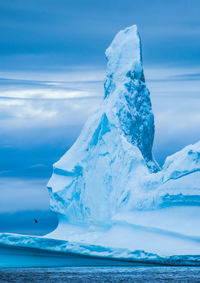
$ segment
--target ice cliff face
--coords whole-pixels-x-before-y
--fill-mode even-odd
[[[154,135],[154,117],[152,111],[149,91],[146,86],[143,72],[140,37],[139,37],[136,26],[132,26],[118,33],[105,53],[108,61],[105,83],[105,98],[100,108],[87,122],[80,136],[76,142],[71,148],[54,166],[53,174],[48,184],[50,196],[51,209],[60,214],[60,218],[64,217],[66,221],[75,223],[90,222],[103,222],[108,221],[117,210],[131,206],[131,200],[138,189],[143,176],[159,170],[158,166],[154,160],[152,154],[152,147]]]

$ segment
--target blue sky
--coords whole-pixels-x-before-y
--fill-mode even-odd
[[[200,4],[199,0],[170,0],[166,1],[154,0],[143,0],[139,1],[129,0],[74,1],[68,0],[33,0],[9,0],[0,2],[0,151],[1,155],[0,164],[0,230],[9,230],[11,226],[22,231],[27,228],[31,232],[34,228],[31,223],[35,211],[40,219],[50,226],[56,224],[56,218],[49,212],[48,203],[48,196],[45,185],[51,174],[52,166],[70,146],[79,134],[82,126],[89,115],[96,109],[103,97],[103,82],[106,65],[104,54],[114,35],[121,29],[136,23],[142,38],[144,68],[147,84],[150,90],[155,117],[156,131],[154,150],[157,160],[162,164],[167,155],[171,154],[188,144],[200,140],[199,128],[200,120],[200,20],[199,16]],[[20,221],[22,211],[26,211],[24,221]],[[9,220],[5,225],[5,214]]]

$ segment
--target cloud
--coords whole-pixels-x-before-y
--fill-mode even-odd
[[[64,74],[56,74],[47,73],[42,75],[37,73],[33,74],[27,74],[24,76],[28,79],[21,80],[25,73],[7,73],[8,78],[0,79],[3,83],[0,87],[0,124],[3,131],[11,131],[12,128],[27,128],[36,127],[40,128],[71,125],[79,125],[83,123],[89,115],[91,113],[95,110],[98,105],[98,101],[103,97],[103,81],[97,80],[99,77],[103,79],[102,71],[98,69],[93,69],[85,67],[85,69],[72,68],[72,70],[64,71]],[[38,76],[42,78],[42,80],[38,80]],[[87,107],[89,100],[90,108]],[[31,75],[34,79],[30,79]],[[59,78],[57,82],[55,78]]]
[[[44,164],[38,163],[40,164],[34,164],[29,167],[31,168],[38,168],[45,167],[45,164]]]
[[[72,142],[78,135],[82,126],[86,120],[96,109],[103,98],[103,70],[93,67],[82,66],[82,68],[76,67],[66,70],[59,74],[51,72],[43,73],[39,81],[39,73],[26,73],[26,80],[22,80],[24,73],[8,73],[8,79],[4,81],[1,93],[0,104],[1,113],[0,115],[1,137],[0,147],[4,148],[8,146],[12,148],[38,148],[43,146],[52,144],[52,148],[64,148],[64,144],[70,146]],[[181,68],[169,66],[163,68],[154,66],[145,68],[146,81],[151,93],[152,102],[156,125],[156,135],[154,149],[158,160],[162,163],[165,157],[179,149],[187,143],[193,143],[199,138],[198,134],[200,97],[200,85],[198,80],[192,80],[198,76],[199,72],[198,68]],[[39,158],[34,164],[42,163]],[[72,132],[74,126],[76,131]],[[5,170],[11,170],[10,167]],[[188,136],[184,136],[186,132]],[[48,154],[52,154],[51,150]]]
[[[163,97],[161,92],[159,96],[152,96],[152,100],[153,108],[155,116],[155,133],[154,151],[159,162],[162,164],[167,156],[174,153],[189,144],[197,142],[200,138],[199,130],[200,118],[199,110],[200,104],[200,95],[196,95],[191,92],[186,95],[181,96],[181,94],[177,95],[163,95]]]
[[[49,210],[49,202],[47,189],[45,188],[47,181],[46,179],[36,179],[30,180],[15,178],[4,178],[0,177],[0,196],[1,194],[0,203],[0,213],[11,212],[15,212],[21,210]]]
[[[180,75],[178,75],[172,78],[177,81],[179,80],[184,81],[197,81],[195,80],[199,81],[200,79],[200,73],[198,72],[194,73],[188,73]]]
[[[150,90],[153,109],[155,120],[155,131],[154,152],[157,160],[162,164],[167,156],[174,153],[189,144],[194,143],[200,140],[199,129],[200,117],[199,113],[200,101],[200,85],[199,80],[193,78],[198,78],[199,68],[195,67],[185,68],[175,67],[169,66],[164,68],[158,67],[146,68],[145,70],[147,85]]]

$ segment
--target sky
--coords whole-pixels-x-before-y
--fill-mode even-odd
[[[106,68],[105,51],[118,31],[130,25],[137,24],[142,41],[144,71],[148,88],[150,89],[156,129],[153,152],[161,166],[166,157],[187,145],[200,140],[199,126],[200,122],[200,20],[199,16],[200,6],[200,0],[170,0],[166,1],[154,0],[100,0],[56,0],[8,0],[0,2],[0,165],[0,231],[11,231],[41,234],[53,229],[57,223],[56,217],[49,209],[49,203],[48,194],[45,186],[52,172],[52,165],[64,154],[77,138],[86,119],[92,114],[102,101],[104,93],[103,82]],[[34,216],[40,219],[36,228],[34,222]]]

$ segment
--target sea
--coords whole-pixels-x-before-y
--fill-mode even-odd
[[[40,282],[45,283],[84,282],[96,282],[94,283],[103,282],[154,282],[200,282],[200,267],[189,267],[181,266],[177,267],[165,266],[153,266],[149,265],[147,266],[138,265],[134,266],[101,267],[82,267],[48,268],[14,268],[0,269],[0,282],[3,283],[9,282],[13,282],[24,283],[22,282],[31,283]]]

